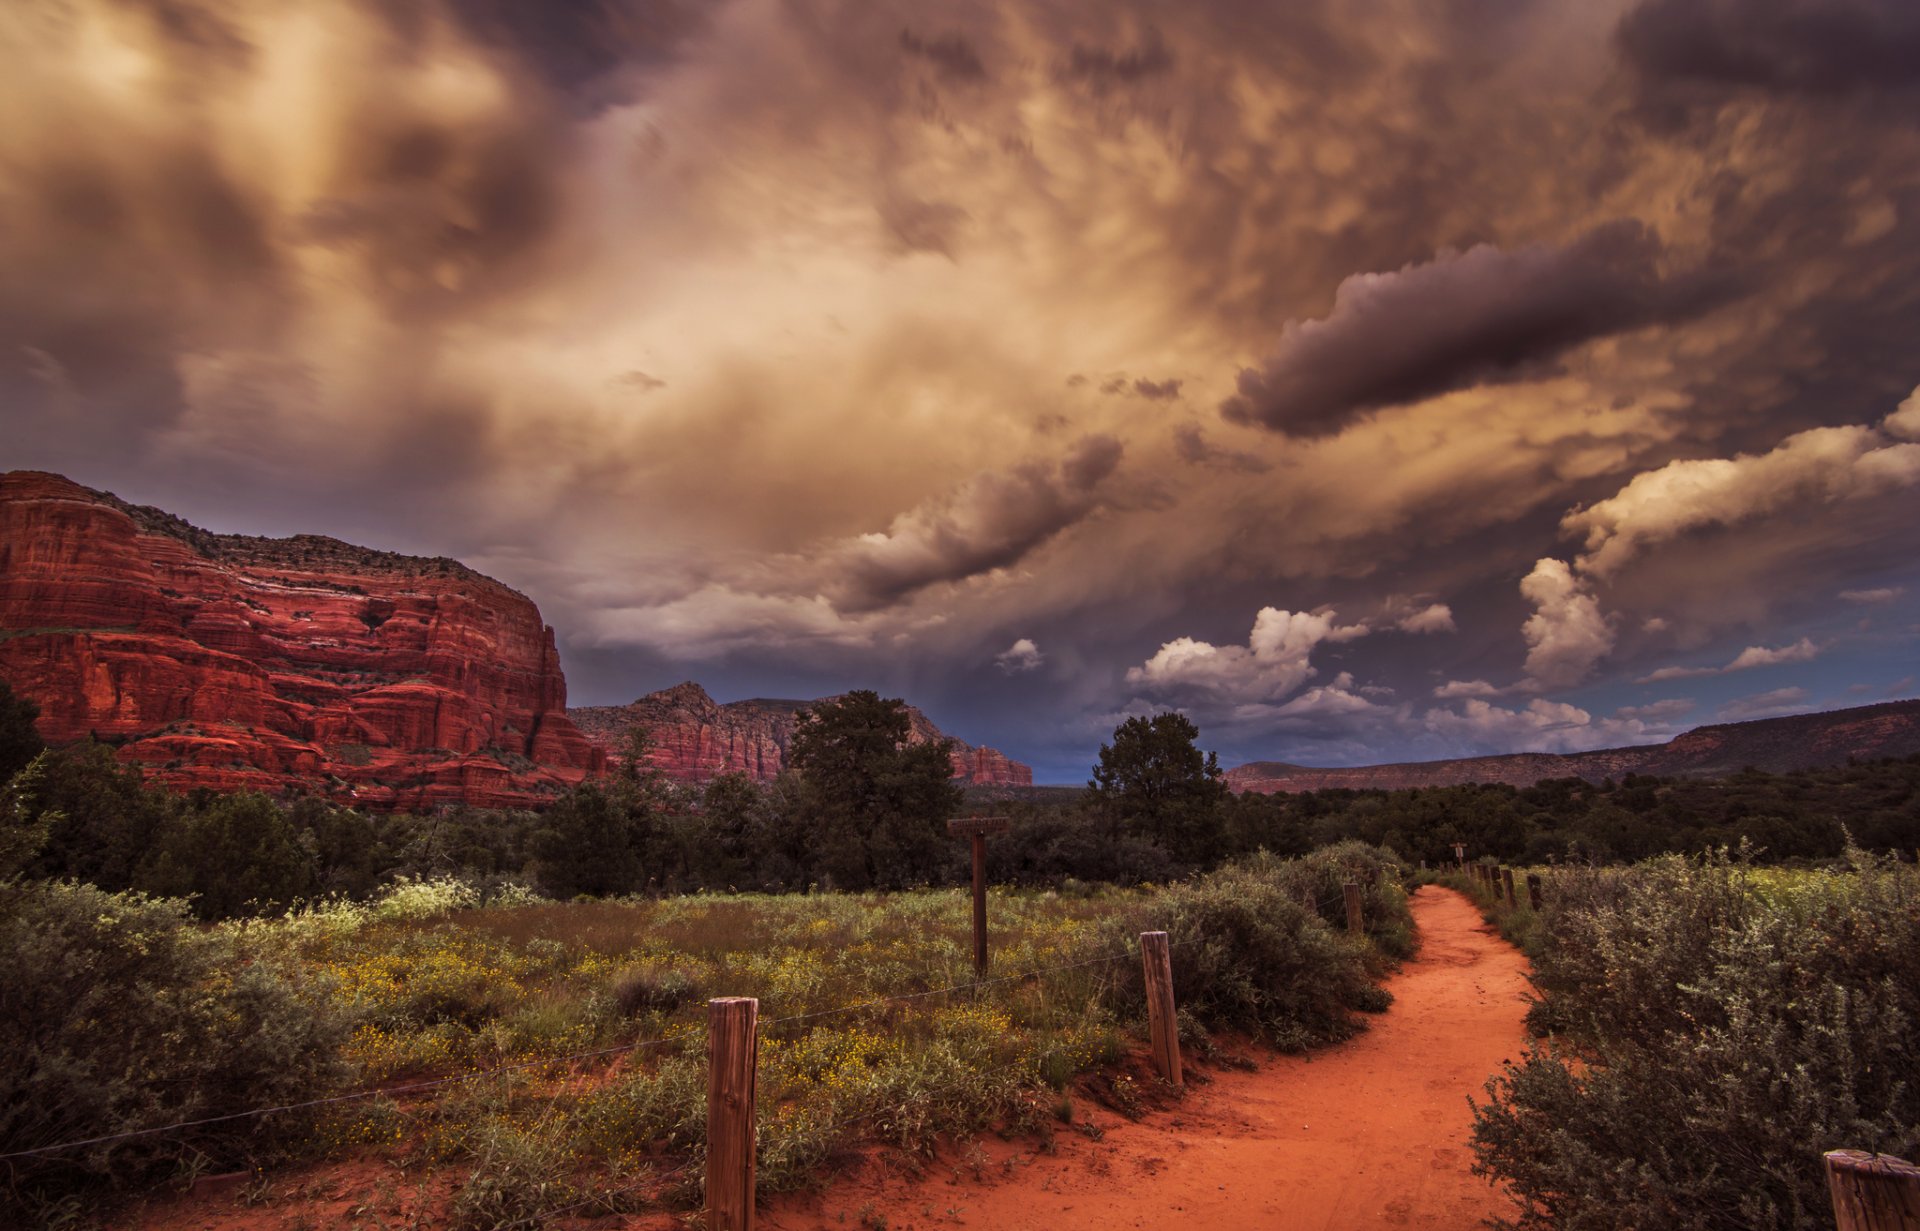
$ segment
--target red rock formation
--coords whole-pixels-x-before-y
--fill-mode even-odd
[[[1661,744],[1564,754],[1531,753],[1346,768],[1312,768],[1277,762],[1258,762],[1230,769],[1224,776],[1234,791],[1264,793],[1313,791],[1340,788],[1383,790],[1498,782],[1523,787],[1551,778],[1578,777],[1594,783],[1632,773],[1670,777],[1721,777],[1752,767],[1772,772],[1843,764],[1850,758],[1865,760],[1912,755],[1920,750],[1920,701],[1903,701],[1843,710],[1701,727]]]
[[[120,742],[120,755],[169,785],[310,792],[376,807],[422,809],[455,802],[491,807],[532,805],[603,767],[605,757],[569,722],[554,636],[527,597],[456,562],[367,550],[315,535],[280,540],[210,534],[157,510],[133,506],[50,473],[13,472],[0,477],[0,676],[41,706],[41,734],[54,743],[95,735]]]
[[[762,699],[719,704],[697,683],[688,682],[648,695],[624,706],[574,708],[568,712],[584,735],[616,758],[623,752],[631,729],[644,727],[652,744],[650,764],[675,781],[702,782],[724,773],[741,772],[763,782],[775,777],[783,765],[799,711],[820,702]],[[955,779],[975,785],[1032,785],[1032,768],[1013,761],[997,751],[955,740],[952,752]],[[947,738],[921,711],[909,705],[909,742],[927,742]]]

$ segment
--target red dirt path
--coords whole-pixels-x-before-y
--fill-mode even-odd
[[[1325,1231],[1401,1226],[1435,1229],[1471,1228],[1512,1208],[1501,1194],[1470,1174],[1468,1094],[1479,1095],[1485,1078],[1522,1050],[1526,963],[1459,893],[1428,885],[1411,897],[1421,950],[1387,985],[1395,1003],[1359,1038],[1308,1058],[1279,1057],[1254,1071],[1216,1070],[1178,1104],[1134,1122],[1099,1114],[1100,1141],[1062,1130],[1051,1156],[1025,1144],[985,1143],[969,1158],[945,1156],[921,1178],[870,1174],[833,1185],[824,1194],[764,1201],[758,1224],[772,1231],[975,1227],[1009,1231],[1104,1231],[1108,1228],[1248,1228]]]

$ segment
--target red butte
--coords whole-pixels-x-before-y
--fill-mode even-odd
[[[212,534],[158,510],[134,506],[51,473],[0,474],[0,676],[41,707],[41,735],[55,743],[95,736],[119,745],[119,755],[169,786],[312,793],[370,808],[424,810],[449,803],[502,808],[535,805],[604,767],[605,755],[570,722],[553,633],[529,598],[452,560],[400,556],[317,536],[274,539]]]
[[[675,781],[702,782],[724,773],[739,772],[765,783],[781,771],[799,710],[821,702],[758,699],[719,704],[697,683],[689,682],[642,697],[626,706],[584,707],[568,711],[578,727],[594,742],[616,757],[624,750],[630,730],[644,727],[652,745],[650,765]],[[956,739],[952,751],[953,776],[970,785],[1031,786],[1032,770],[991,748],[972,746]],[[921,711],[909,705],[909,742],[919,743],[947,738]]]

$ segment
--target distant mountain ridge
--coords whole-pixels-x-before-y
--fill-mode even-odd
[[[1473,783],[1500,783],[1524,787],[1546,779],[1576,777],[1595,783],[1631,773],[1672,777],[1722,777],[1748,767],[1775,772],[1843,764],[1850,758],[1864,760],[1905,756],[1920,752],[1920,698],[1817,713],[1697,727],[1665,743],[1562,754],[1525,753],[1344,768],[1314,768],[1279,762],[1253,762],[1228,770],[1225,778],[1234,791],[1264,793],[1313,791],[1340,788],[1385,790]]]
[[[699,684],[690,681],[642,697],[625,706],[576,707],[567,711],[574,724],[590,740],[616,759],[624,750],[631,729],[645,728],[652,743],[651,765],[676,781],[703,782],[724,773],[739,772],[760,781],[771,781],[783,767],[799,711],[827,700],[751,699],[722,704],[714,700]],[[1032,769],[994,750],[955,739],[952,754],[954,778],[962,784],[988,786],[1031,786]],[[950,739],[919,709],[908,705],[910,743]]]

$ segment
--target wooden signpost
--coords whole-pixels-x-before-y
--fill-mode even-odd
[[[950,836],[968,836],[971,841],[973,909],[973,934],[976,977],[985,977],[988,967],[986,928],[986,836],[991,833],[1004,833],[1010,828],[1010,822],[1005,816],[974,816],[950,819],[947,823]]]
[[[1453,848],[1458,866],[1464,871],[1465,866],[1465,845],[1461,843],[1454,843]]]

